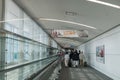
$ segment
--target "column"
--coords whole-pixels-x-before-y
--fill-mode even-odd
[[[5,35],[6,34],[0,31],[0,70],[4,69],[5,67],[5,38],[3,38]],[[4,14],[5,8],[4,9],[5,3],[4,5],[5,1],[6,0],[0,0],[0,29],[1,31],[4,27],[4,23],[2,23],[3,19],[4,19],[4,16],[5,12]],[[0,72],[0,80],[5,80],[5,73],[4,72]]]

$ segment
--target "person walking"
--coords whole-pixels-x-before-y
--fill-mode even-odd
[[[68,52],[66,52],[64,58],[65,67],[68,67],[69,60],[69,56]]]
[[[76,49],[72,56],[73,63],[73,67],[78,67],[79,61],[79,55]]]
[[[84,60],[85,58],[82,50],[81,53],[79,55],[80,62],[80,66],[83,67],[84,65]]]

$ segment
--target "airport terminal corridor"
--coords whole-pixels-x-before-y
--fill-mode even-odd
[[[120,22],[120,0],[0,0],[0,80],[120,80]],[[70,61],[72,65],[72,68],[69,63]],[[60,65],[62,61],[62,67]]]

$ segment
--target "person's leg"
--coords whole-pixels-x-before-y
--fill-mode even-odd
[[[76,62],[76,66],[78,67],[79,61],[78,59]]]
[[[75,60],[73,60],[73,67],[75,67]]]
[[[75,59],[75,67],[77,67],[77,61]]]
[[[71,61],[71,67],[73,67],[73,60],[71,58],[70,63]]]
[[[83,68],[83,60],[81,60],[81,65]]]
[[[69,60],[67,58],[66,62],[67,68],[68,66]]]
[[[83,62],[83,60],[80,60],[80,66],[82,66]]]
[[[67,66],[67,60],[66,59],[64,60],[65,66]]]

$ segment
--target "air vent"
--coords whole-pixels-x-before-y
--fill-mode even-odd
[[[79,14],[79,13],[71,11],[67,11],[66,10],[65,15],[74,16],[78,16]]]

